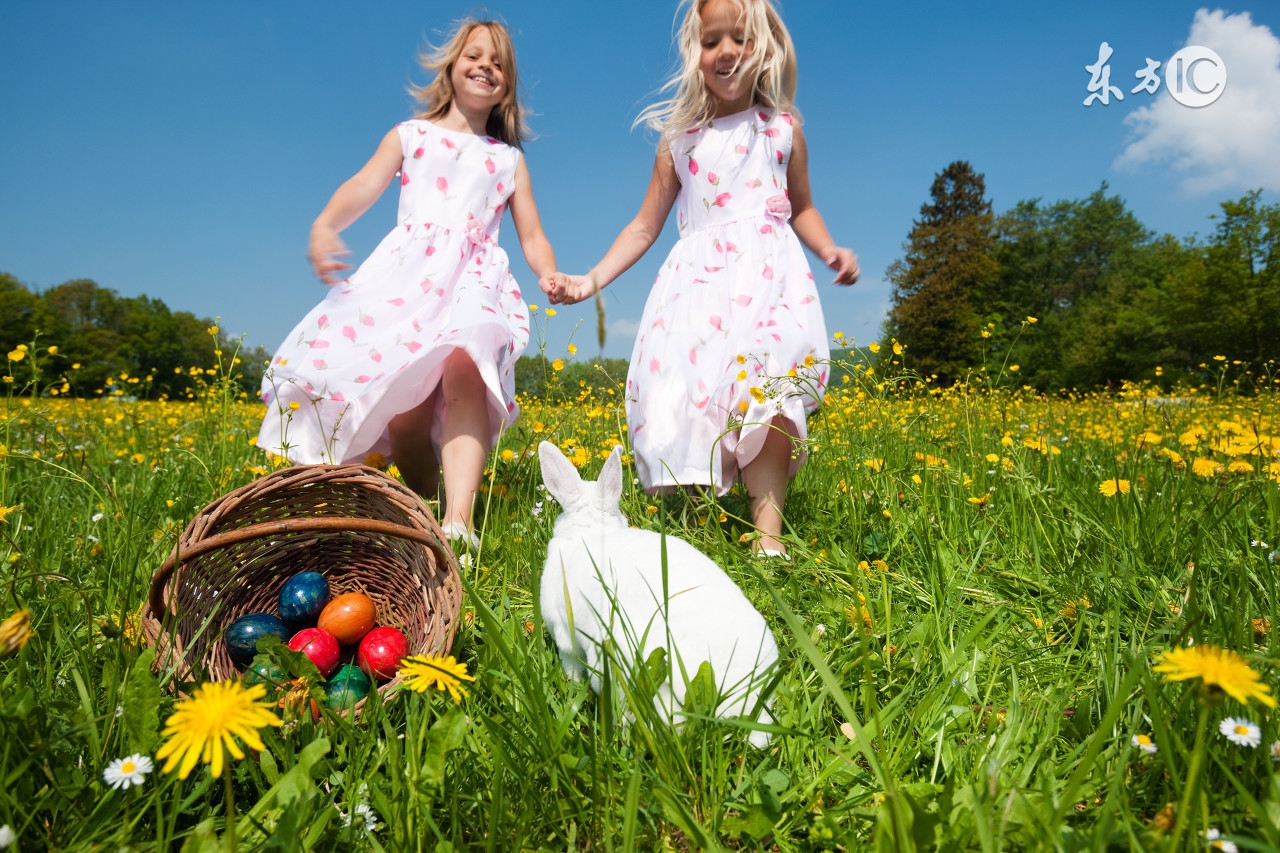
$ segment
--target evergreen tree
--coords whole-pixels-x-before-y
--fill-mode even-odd
[[[980,361],[981,308],[986,291],[996,273],[994,219],[990,202],[986,199],[984,178],[965,161],[955,161],[935,177],[930,192],[932,201],[923,205],[903,248],[906,256],[890,265],[886,274],[892,285],[892,306],[887,325],[888,332],[909,348],[910,364],[924,375],[936,374],[941,384],[951,384]]]

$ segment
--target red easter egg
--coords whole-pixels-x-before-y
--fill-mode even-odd
[[[319,628],[304,628],[293,635],[288,644],[291,650],[303,652],[316,666],[324,677],[328,678],[337,667],[340,653],[339,644],[332,632]]]
[[[357,642],[372,629],[375,623],[375,605],[372,599],[361,593],[353,592],[336,596],[322,610],[317,621],[317,627],[329,631],[341,645],[349,645]]]
[[[395,677],[399,667],[400,660],[408,655],[408,643],[404,634],[395,628],[387,627],[377,627],[370,631],[360,643],[357,654],[360,668],[371,676],[384,681]]]

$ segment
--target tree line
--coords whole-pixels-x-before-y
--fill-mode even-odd
[[[261,348],[237,354],[237,342],[228,340],[212,320],[183,311],[171,311],[162,300],[146,296],[124,297],[87,279],[72,280],[36,293],[9,273],[0,273],[0,347],[9,354],[25,344],[33,358],[9,364],[14,371],[30,371],[32,362],[40,363],[41,392],[54,392],[86,398],[119,391],[135,396],[182,398],[211,378],[206,372],[221,358],[228,367],[237,356],[241,363],[234,365],[237,381],[246,391],[256,394],[268,353]]]
[[[883,333],[907,346],[907,364],[943,386],[963,380],[982,365],[1018,364],[1019,382],[1044,390],[1113,386],[1124,380],[1171,378],[1227,361],[1258,372],[1280,357],[1280,205],[1262,203],[1260,189],[1222,204],[1212,234],[1205,240],[1159,235],[1144,226],[1104,184],[1087,198],[1044,204],[1040,199],[1026,200],[997,216],[986,196],[984,177],[964,161],[956,161],[937,174],[903,247],[905,255],[888,268],[893,303]]]

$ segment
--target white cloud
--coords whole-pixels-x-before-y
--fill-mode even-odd
[[[1255,188],[1280,189],[1280,40],[1265,25],[1254,25],[1248,12],[1235,15],[1200,8],[1196,14],[1186,44],[1209,47],[1221,56],[1227,71],[1227,84],[1220,99],[1203,108],[1188,108],[1176,102],[1162,86],[1153,103],[1133,111],[1124,121],[1135,129],[1135,137],[1113,164],[1116,168],[1133,169],[1150,164],[1169,162],[1185,191],[1195,194]]]
[[[640,319],[631,319],[623,318],[609,322],[607,329],[610,338],[614,337],[625,338],[634,338],[640,327]]]

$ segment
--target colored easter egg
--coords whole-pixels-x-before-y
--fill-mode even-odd
[[[292,636],[288,643],[290,649],[303,652],[316,666],[326,679],[337,668],[340,652],[338,641],[329,631],[319,628],[304,628]]]
[[[368,695],[370,685],[366,677],[363,684],[353,679],[331,680],[326,684],[326,705],[333,710],[341,710],[353,707]]]
[[[312,571],[295,574],[286,581],[281,588],[278,597],[278,613],[283,622],[292,629],[296,630],[300,628],[315,625],[317,618],[329,600],[330,594],[328,582],[322,574]]]
[[[232,659],[240,665],[249,664],[257,653],[256,644],[259,639],[268,635],[275,635],[283,641],[289,637],[289,631],[281,620],[273,615],[265,613],[250,613],[237,618],[223,631],[223,640]]]
[[[357,659],[361,668],[371,676],[380,680],[392,679],[397,673],[401,659],[408,655],[408,643],[404,634],[395,628],[387,627],[373,628],[361,641],[357,653]]]
[[[356,643],[373,628],[375,621],[375,605],[372,599],[361,593],[353,592],[335,596],[324,608],[317,619],[317,626],[332,633],[343,646]]]
[[[252,664],[245,672],[242,679],[246,685],[263,684],[267,687],[268,691],[281,688],[287,685],[290,679],[286,672],[274,662],[261,662]]]
[[[371,686],[371,681],[368,675],[358,667],[352,664],[344,664],[328,679],[328,686],[344,684],[367,693]]]

